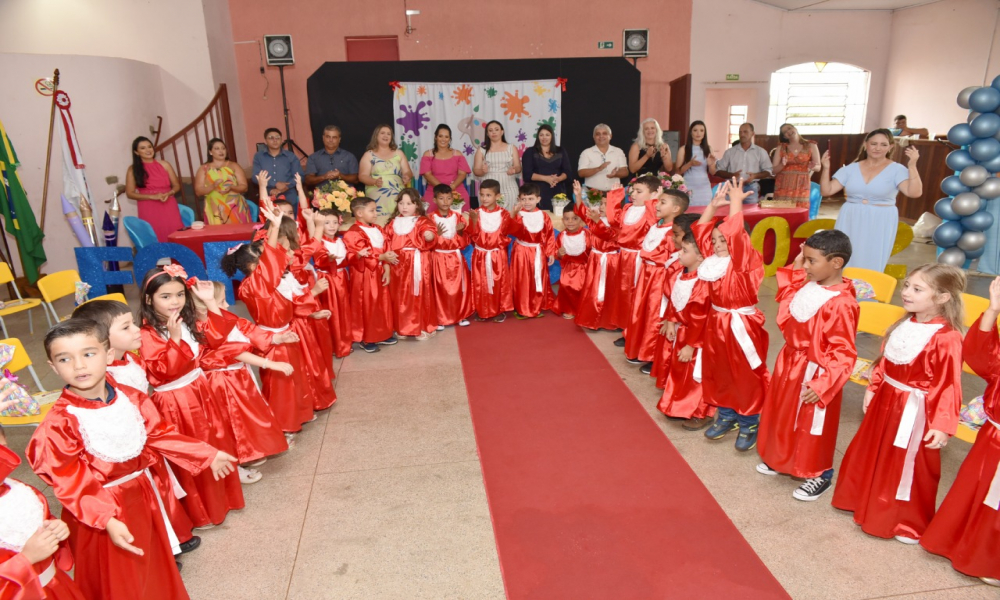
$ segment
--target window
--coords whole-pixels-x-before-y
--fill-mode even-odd
[[[774,72],[771,77],[768,134],[778,135],[781,124],[790,122],[804,135],[829,134],[851,134],[864,132],[864,122],[868,96],[870,73],[857,67],[841,63],[824,63],[818,62],[795,65]]]
[[[729,107],[729,144],[731,145],[739,139],[739,127],[748,120],[748,105],[733,105]]]

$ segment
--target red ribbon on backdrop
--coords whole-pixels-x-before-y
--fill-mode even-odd
[[[566,83],[567,85],[569,79],[560,77],[561,78],[557,78],[557,85],[559,85],[561,89],[561,91],[565,92],[566,90]]]
[[[401,86],[400,82],[398,81],[390,81],[389,84],[392,90],[394,91],[398,90]]]

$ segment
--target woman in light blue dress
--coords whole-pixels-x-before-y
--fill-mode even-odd
[[[690,125],[685,145],[679,149],[676,163],[678,171],[684,178],[692,206],[706,206],[710,203],[712,196],[711,185],[709,179],[709,171],[714,169],[716,160],[707,141],[707,129],[703,121],[694,121]]]
[[[852,254],[848,266],[883,272],[889,259],[898,227],[897,193],[902,192],[906,197],[916,198],[923,194],[922,182],[916,168],[919,152],[911,145],[904,153],[909,160],[908,167],[890,160],[894,144],[893,135],[886,129],[877,129],[868,134],[855,162],[841,168],[830,178],[830,153],[828,149],[822,156],[820,184],[823,198],[845,191],[846,202],[839,212],[835,227],[848,235],[852,245]]]

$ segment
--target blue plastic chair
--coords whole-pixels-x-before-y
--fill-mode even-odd
[[[822,194],[820,188],[820,184],[815,182],[810,182],[810,200],[809,219],[814,220],[818,218],[820,208],[822,200]]]
[[[128,235],[135,249],[138,250],[159,242],[152,227],[148,222],[137,217],[127,216],[122,220]]]
[[[245,200],[246,205],[248,209],[252,222],[257,223],[259,216],[259,208],[257,204],[250,200]]]
[[[185,227],[190,227],[195,220],[195,211],[186,205],[178,204],[178,207],[182,222]]]

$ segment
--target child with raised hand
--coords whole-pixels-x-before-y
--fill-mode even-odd
[[[215,303],[213,287],[210,282],[189,281],[180,264],[151,269],[143,278],[141,300],[142,304],[141,353],[149,381],[153,387],[151,399],[165,420],[183,434],[234,454],[235,440],[225,418],[227,412],[223,399],[214,397],[202,370],[200,362],[207,348],[222,345],[236,321],[223,315]],[[219,481],[205,473],[195,476],[186,471],[174,469],[174,473],[187,495],[180,500],[196,529],[221,524],[229,511],[243,509],[244,501],[238,473]],[[209,307],[208,319],[200,324],[196,321],[193,300],[195,294]]]
[[[606,200],[602,200],[598,208],[588,208],[583,200],[582,186],[578,180],[574,180],[574,212],[580,217],[590,233],[591,245],[578,313],[574,323],[580,326],[591,330],[602,329],[611,330],[619,328],[612,322],[612,315],[610,297],[614,293],[620,255],[618,240],[618,230],[612,227],[606,215]]]
[[[854,512],[854,521],[868,534],[909,544],[917,544],[934,514],[940,474],[940,450],[957,430],[962,394],[961,389],[963,305],[961,296],[966,284],[965,271],[936,263],[915,268],[903,282],[901,295],[907,314],[887,331],[881,355],[874,364],[864,399],[864,418],[845,455],[832,501],[833,507]]]
[[[470,317],[473,311],[470,274],[462,251],[469,243],[466,233],[467,222],[460,211],[452,209],[453,191],[449,185],[439,184],[433,188],[437,211],[430,216],[437,228],[438,235],[434,250],[431,255],[433,283],[437,321],[440,329],[448,325],[468,326]]]
[[[251,322],[228,312],[229,306],[225,297],[225,288],[220,282],[213,282],[217,306],[229,317],[236,320],[236,325],[229,333],[224,343],[217,347],[206,350],[201,360],[213,398],[223,398],[227,411],[223,418],[230,428],[236,442],[236,456],[240,464],[239,471],[242,484],[251,484],[261,480],[262,474],[252,468],[264,463],[267,457],[288,451],[288,443],[260,391],[249,367],[255,366],[262,370],[271,369],[290,376],[294,367],[287,363],[271,362],[253,352],[265,355],[273,344],[287,340],[293,343],[299,339],[294,332],[273,334],[258,327]],[[199,322],[208,319],[208,309],[202,301],[195,297],[196,313]]]
[[[831,487],[843,388],[852,373],[857,357],[855,342],[859,311],[852,280],[843,277],[842,271],[852,254],[850,239],[840,230],[825,230],[809,236],[792,266],[780,268],[777,273],[779,309],[776,322],[785,340],[776,362],[761,414],[758,448],[762,461],[756,468],[763,475],[785,474],[806,480],[792,494],[796,500],[815,501]]]
[[[512,285],[507,256],[508,236],[516,225],[509,213],[497,204],[500,194],[500,183],[492,179],[486,179],[481,182],[479,192],[480,207],[469,212],[466,216],[469,222],[466,233],[474,248],[471,267],[472,279],[471,297],[477,321],[492,320],[498,324],[506,319],[506,312],[513,310]]]
[[[106,376],[107,364],[111,361],[106,330],[90,319],[72,318],[53,327],[45,337],[44,344],[49,363],[67,386],[30,440],[25,454],[35,473],[50,486],[63,508],[62,517],[70,531],[69,543],[76,560],[75,577],[84,597],[106,600],[163,599],[188,599],[171,552],[170,526],[147,469],[164,455],[187,474],[209,473],[214,480],[235,479],[234,457],[210,445],[179,433],[160,413],[147,395],[130,387],[117,387]]]
[[[997,559],[996,550],[1000,534],[1000,342],[998,338],[997,319],[1000,314],[1000,276],[989,285],[989,306],[970,329],[963,342],[963,356],[966,364],[987,381],[987,388],[983,396],[983,408],[988,420],[979,430],[975,441],[944,500],[931,521],[920,541],[925,550],[949,558],[954,568],[962,573],[979,578],[989,585],[1000,586],[1000,563]]]
[[[349,267],[351,258],[340,233],[340,228],[343,223],[342,215],[334,205],[317,211],[322,219],[322,249],[313,257],[318,277],[324,278],[327,282],[328,290],[317,297],[323,308],[330,311],[331,316],[328,322],[335,356],[342,358],[350,354],[353,342],[353,334],[351,320]]]
[[[708,402],[718,407],[716,420],[704,433],[711,440],[722,439],[730,430],[739,429],[735,448],[744,453],[756,447],[760,413],[769,379],[766,361],[769,337],[764,325],[765,315],[756,307],[759,289],[764,276],[763,257],[752,245],[744,224],[742,199],[749,193],[743,190],[742,182],[735,179],[722,185],[692,230],[705,259],[698,268],[699,278],[709,283],[712,310],[709,315],[704,338],[703,363],[709,366],[703,372],[703,392]],[[719,207],[730,206],[729,215],[720,221],[713,218]]]
[[[553,305],[553,311],[567,319],[574,319],[579,312],[587,273],[588,258],[592,247],[592,233],[583,227],[584,221],[570,207],[566,207],[562,214],[563,231],[558,238],[558,254],[561,267],[561,275],[559,281],[559,289]]]
[[[518,203],[514,211],[514,221],[510,232],[514,237],[510,268],[513,303],[516,316],[520,319],[544,316],[543,311],[551,308],[554,300],[547,267],[554,263],[557,250],[552,223],[547,213],[537,208],[540,198],[540,191],[537,184],[529,182],[520,186]]]
[[[351,263],[351,290],[350,301],[352,313],[353,341],[359,343],[366,353],[378,352],[381,345],[392,345],[398,343],[394,335],[393,314],[389,289],[390,274],[382,268],[384,264],[393,265],[399,263],[399,256],[385,246],[385,232],[376,222],[378,217],[375,199],[360,196],[351,201],[351,210],[356,222],[343,234],[343,239],[349,253],[356,258]]]
[[[621,251],[616,279],[611,285],[609,305],[604,310],[611,310],[610,320],[616,328],[625,329],[630,323],[635,292],[641,273],[642,261],[639,255],[647,232],[658,220],[656,213],[657,199],[663,183],[655,176],[650,175],[639,177],[632,185],[629,190],[630,203],[622,204],[625,191],[618,183],[614,183],[606,198],[606,214],[611,227],[617,232],[617,240]],[[624,335],[614,342],[616,346],[624,348],[626,343]]]
[[[389,275],[389,286],[395,331],[400,335],[420,341],[427,340],[436,333],[438,323],[434,299],[432,264],[430,253],[436,239],[437,227],[426,215],[421,197],[414,188],[404,188],[397,197],[395,210],[385,229],[385,247],[396,254],[398,261],[394,264],[385,264],[383,268]]]
[[[267,361],[260,373],[262,385],[262,393],[289,443],[304,424],[313,418],[314,395],[300,368],[288,373],[268,368],[275,363],[298,365],[303,363],[301,345],[290,326],[295,308],[289,285],[283,283],[289,260],[287,251],[278,247],[279,228],[283,218],[266,197],[262,199],[261,213],[272,226],[256,233],[254,242],[240,244],[232,248],[221,260],[221,268],[228,276],[234,276],[238,270],[246,276],[239,287],[238,296],[259,328],[281,338],[281,344],[276,338],[263,356]]]

